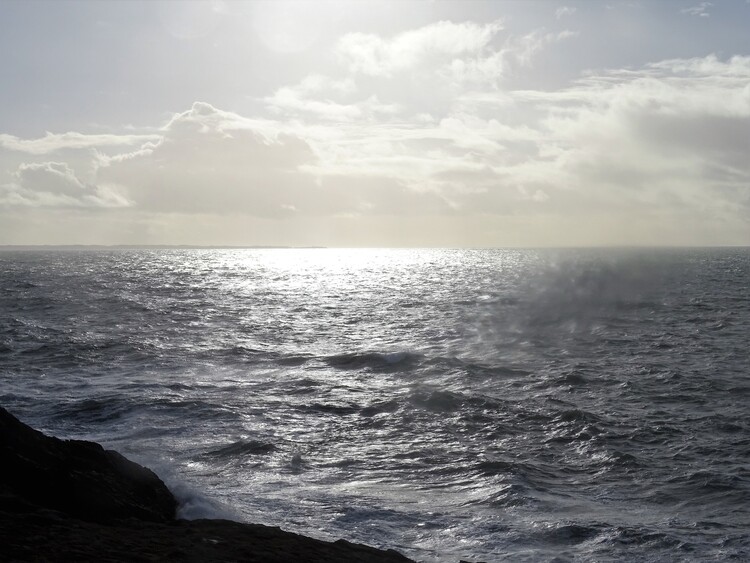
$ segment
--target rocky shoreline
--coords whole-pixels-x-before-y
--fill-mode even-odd
[[[231,561],[256,562],[403,563],[411,560],[392,550],[382,550],[342,540],[327,542],[284,531],[274,527],[221,520],[179,520],[175,518],[177,501],[167,487],[153,472],[94,442],[60,439],[47,436],[24,424],[0,406],[0,561],[66,561],[129,562],[152,561],[227,562]]]

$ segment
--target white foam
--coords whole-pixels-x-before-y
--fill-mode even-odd
[[[168,486],[178,501],[178,505],[177,518],[186,520],[207,519],[220,519],[231,520],[240,522],[244,520],[239,513],[233,508],[207,496],[202,492],[191,486],[183,482],[170,482]]]
[[[240,512],[228,505],[208,496],[203,490],[186,481],[177,473],[177,469],[163,459],[140,455],[129,455],[130,458],[154,471],[170,490],[178,502],[177,519],[193,520],[200,519],[222,519],[240,522],[245,521]]]

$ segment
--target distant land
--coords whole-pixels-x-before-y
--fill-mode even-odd
[[[320,249],[328,247],[316,246],[284,246],[238,245],[179,245],[157,244],[127,245],[129,244],[107,245],[69,244],[63,245],[0,245],[0,251],[5,250],[42,250],[46,249],[61,250],[100,249]]]
[[[37,250],[102,250],[165,249],[235,249],[239,250],[246,249],[250,250],[275,249],[372,249],[381,248],[398,249],[421,248],[448,249],[481,249],[485,250],[498,249],[510,250],[515,249],[531,250],[600,249],[618,250],[637,249],[718,249],[723,248],[730,249],[750,248],[750,245],[739,244],[734,245],[613,245],[559,246],[529,246],[463,247],[373,247],[300,246],[268,245],[195,245],[187,244],[183,245],[163,244],[121,244],[107,245],[85,244],[37,245],[0,245],[0,251]]]

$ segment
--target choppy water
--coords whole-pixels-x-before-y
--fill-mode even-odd
[[[545,251],[485,250],[178,250],[0,251],[0,403],[24,420],[56,435],[97,440],[155,468],[183,498],[183,516],[224,515],[273,525],[323,538],[343,538],[397,549],[418,560],[577,561],[746,560],[750,558],[750,352],[750,249]]]

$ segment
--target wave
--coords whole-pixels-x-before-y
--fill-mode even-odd
[[[366,417],[373,417],[380,414],[391,413],[398,411],[402,403],[397,400],[391,400],[374,403],[361,409],[360,414]]]
[[[423,357],[418,354],[406,352],[392,352],[388,353],[378,352],[360,352],[358,353],[349,353],[327,356],[323,358],[324,363],[335,368],[345,370],[357,370],[368,369],[374,371],[388,372],[391,371],[408,371],[416,368]]]
[[[411,404],[425,410],[444,413],[457,411],[461,409],[465,401],[465,397],[460,394],[451,391],[429,390],[417,390],[408,397]]]
[[[207,493],[177,477],[173,471],[164,471],[162,465],[162,470],[155,469],[174,495],[178,502],[177,518],[186,520],[209,519],[222,519],[243,522],[244,518],[236,509],[211,497]]]
[[[607,539],[609,543],[618,543],[630,546],[648,547],[655,548],[672,548],[680,546],[683,542],[679,539],[665,532],[659,531],[655,531],[648,527],[622,526],[612,527]]]
[[[602,533],[604,526],[600,525],[586,525],[571,523],[552,526],[534,534],[532,539],[543,543],[548,543],[564,545],[574,545],[594,539]]]
[[[517,366],[499,365],[484,363],[474,358],[464,358],[453,356],[438,356],[430,358],[426,358],[424,362],[426,366],[436,370],[443,370],[454,371],[471,378],[482,378],[490,380],[497,379],[522,378],[531,375],[531,371]]]
[[[317,403],[299,405],[295,408],[304,412],[312,412],[324,414],[347,415],[353,414],[359,412],[360,409],[358,405],[354,404],[336,404],[315,402]]]
[[[526,486],[519,483],[513,483],[503,486],[497,491],[482,499],[480,503],[498,509],[504,509],[523,506],[529,504],[531,500],[530,489]]]
[[[135,408],[138,408],[137,404],[121,398],[113,397],[106,398],[93,398],[76,401],[67,404],[63,403],[54,415],[58,418],[68,418],[82,422],[96,422],[98,423],[112,421],[122,417]]]
[[[710,495],[715,493],[734,492],[746,498],[750,498],[750,481],[747,475],[743,476],[726,472],[726,473],[709,470],[700,470],[691,473],[671,478],[667,482],[672,486],[682,490],[683,497],[687,499],[693,498],[697,495]]]
[[[596,414],[580,409],[571,409],[567,410],[564,410],[558,413],[555,418],[559,422],[567,423],[569,422],[592,423],[600,422],[601,418]]]
[[[238,360],[249,360],[260,363],[275,363],[280,365],[295,366],[303,365],[311,359],[311,356],[302,354],[298,355],[290,355],[268,349],[262,345],[254,346],[243,344],[231,344],[226,346],[209,348],[200,352],[198,356],[208,359],[224,358]]]
[[[145,416],[161,418],[165,415],[171,415],[181,424],[188,425],[195,420],[213,420],[221,418],[227,418],[235,420],[239,415],[226,405],[199,399],[185,399],[173,397],[157,397],[145,399],[141,393],[128,397],[120,395],[91,398],[61,403],[55,410],[53,416],[58,419],[62,419],[77,423],[108,423],[138,413]],[[145,386],[140,386],[140,390],[144,392]]]
[[[258,455],[265,455],[273,452],[277,449],[275,445],[271,443],[254,440],[240,440],[207,452],[203,454],[204,457],[219,458],[232,458],[243,457],[249,455],[257,456]]]

